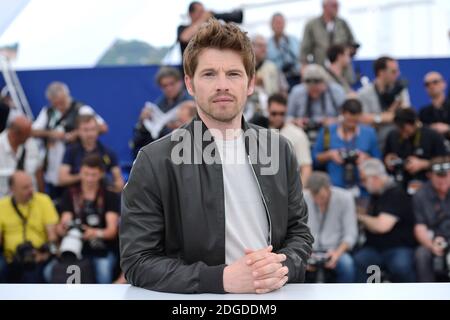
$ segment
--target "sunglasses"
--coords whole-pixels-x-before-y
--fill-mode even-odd
[[[305,83],[308,84],[319,84],[323,82],[323,79],[315,78],[308,78],[310,79],[305,79]]]
[[[285,116],[286,112],[276,112],[274,111],[269,113],[271,114],[269,115],[274,116]]]
[[[440,79],[437,79],[433,80],[424,82],[425,87],[428,87],[432,85],[435,85],[441,82],[441,80]]]
[[[431,169],[432,171],[433,172],[440,176],[446,176],[450,171],[450,163],[438,163],[440,164],[436,164],[432,165]]]

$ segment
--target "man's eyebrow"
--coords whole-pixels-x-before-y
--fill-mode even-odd
[[[208,68],[201,69],[200,72],[202,72],[211,71],[216,72],[216,69],[212,67],[206,67]]]
[[[234,68],[227,71],[228,72],[237,72],[242,73],[245,71],[237,68]]]

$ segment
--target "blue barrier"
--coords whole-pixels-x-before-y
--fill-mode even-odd
[[[154,81],[154,76],[159,66],[137,66],[135,67],[107,67],[84,69],[78,69],[23,71],[17,72],[31,106],[33,113],[37,115],[42,106],[46,105],[45,88],[51,82],[57,80],[62,81],[68,84],[74,97],[92,106],[109,124],[110,131],[102,137],[102,141],[116,151],[122,164],[128,164],[132,161],[128,143],[132,135],[132,129],[138,117],[141,108],[145,101],[156,99],[160,92]],[[402,76],[409,79],[410,92],[412,104],[417,108],[429,103],[423,85],[423,77],[429,70],[435,70],[442,73],[450,84],[450,59],[411,59],[399,61]],[[373,80],[372,61],[355,61],[355,70]],[[3,85],[3,79],[0,79],[0,85]]]

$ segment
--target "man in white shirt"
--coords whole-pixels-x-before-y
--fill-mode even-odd
[[[58,198],[61,194],[61,190],[59,189],[58,172],[63,159],[66,143],[74,142],[79,137],[76,128],[76,122],[78,115],[85,114],[95,114],[99,125],[100,133],[105,133],[108,129],[106,122],[89,106],[83,104],[75,100],[71,97],[69,89],[66,84],[59,82],[53,82],[48,87],[46,91],[46,96],[50,103],[49,106],[43,107],[33,124],[32,136],[42,139],[44,146],[42,149],[44,154],[44,170],[45,174],[44,178],[48,188],[48,193],[53,198]]]
[[[0,197],[6,196],[9,192],[8,179],[18,170],[22,170],[26,172],[31,176],[35,190],[42,190],[43,186],[41,177],[42,175],[41,169],[42,163],[37,143],[34,139],[30,138],[31,130],[31,121],[24,116],[17,116],[11,123],[8,129],[0,134]]]
[[[268,102],[269,118],[269,127],[271,128],[280,130],[280,134],[287,138],[291,142],[300,167],[301,178],[304,185],[305,185],[312,171],[312,163],[310,143],[306,134],[301,128],[296,126],[292,123],[286,122],[287,105],[287,101],[285,97],[279,94],[270,95]]]

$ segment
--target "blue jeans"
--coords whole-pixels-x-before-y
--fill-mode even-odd
[[[96,256],[87,256],[86,258],[90,260],[95,273],[96,283],[103,284],[108,284],[112,283],[113,279],[113,274],[115,265],[117,261],[117,257],[115,253],[111,251],[108,251],[107,255],[98,257]],[[57,259],[51,260],[44,269],[44,278],[46,282],[50,282],[53,269],[54,265],[57,263]]]
[[[353,283],[355,280],[355,267],[354,262],[352,256],[348,253],[343,253],[337,262],[336,269],[335,267],[336,281],[338,283]]]
[[[117,257],[114,252],[108,251],[107,255],[103,257],[98,257],[94,256],[88,257],[91,261],[95,272],[96,282],[100,284],[108,284],[112,283],[113,279],[113,273],[114,269],[117,259]]]
[[[367,282],[368,277],[367,268],[372,265],[378,266],[382,269],[385,268],[389,273],[391,282],[416,282],[416,277],[414,263],[414,249],[409,247],[396,247],[389,249],[380,250],[375,248],[366,246],[361,249],[354,255],[354,259],[356,268],[356,281],[362,283]]]
[[[1,253],[0,254],[0,283],[5,283],[7,280],[7,264],[5,259]]]

